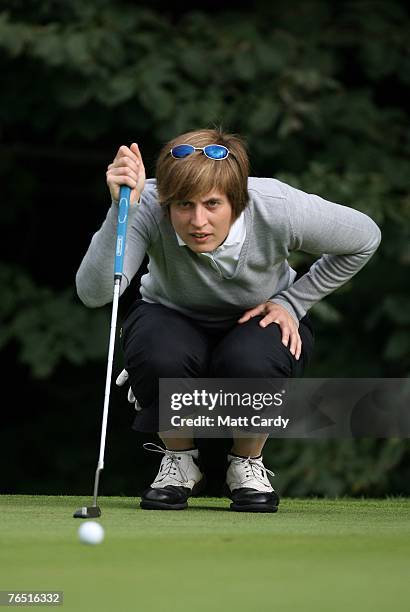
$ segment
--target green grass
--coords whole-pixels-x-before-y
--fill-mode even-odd
[[[82,521],[71,518],[73,511],[80,506],[91,503],[88,497],[0,496],[0,590],[64,590],[64,611],[110,611],[147,610],[179,612],[191,612],[313,611],[337,612],[393,610],[399,612],[409,609],[410,593],[409,569],[410,553],[410,499],[367,500],[283,500],[277,515],[229,512],[229,502],[225,499],[201,498],[190,500],[190,509],[178,512],[143,511],[139,509],[136,499],[118,497],[98,498],[104,515],[99,520],[105,529],[105,541],[99,546],[89,546],[79,543],[76,532]]]

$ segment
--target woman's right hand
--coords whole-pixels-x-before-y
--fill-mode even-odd
[[[138,201],[144,188],[146,176],[145,169],[140,151],[137,144],[133,143],[130,147],[124,145],[120,147],[112,163],[108,165],[106,176],[106,181],[109,188],[112,199],[118,202],[119,198],[120,186],[125,184],[131,188],[130,204]]]

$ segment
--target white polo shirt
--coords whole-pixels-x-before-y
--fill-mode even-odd
[[[213,251],[202,253],[196,253],[199,258],[204,258],[210,260],[212,265],[226,277],[230,277],[234,274],[239,257],[246,235],[246,226],[243,211],[232,225],[230,229],[227,237],[223,243]],[[175,230],[174,229],[178,242],[179,246],[187,246]]]

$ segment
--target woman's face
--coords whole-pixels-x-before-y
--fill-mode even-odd
[[[172,202],[169,208],[171,222],[176,232],[191,250],[195,252],[209,252],[213,251],[222,244],[228,235],[231,226],[233,222],[232,206],[224,193],[214,190],[204,196],[190,201]]]

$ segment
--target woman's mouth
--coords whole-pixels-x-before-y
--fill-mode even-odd
[[[189,235],[198,243],[202,243],[206,241],[210,236],[210,234],[198,233],[194,233]]]

